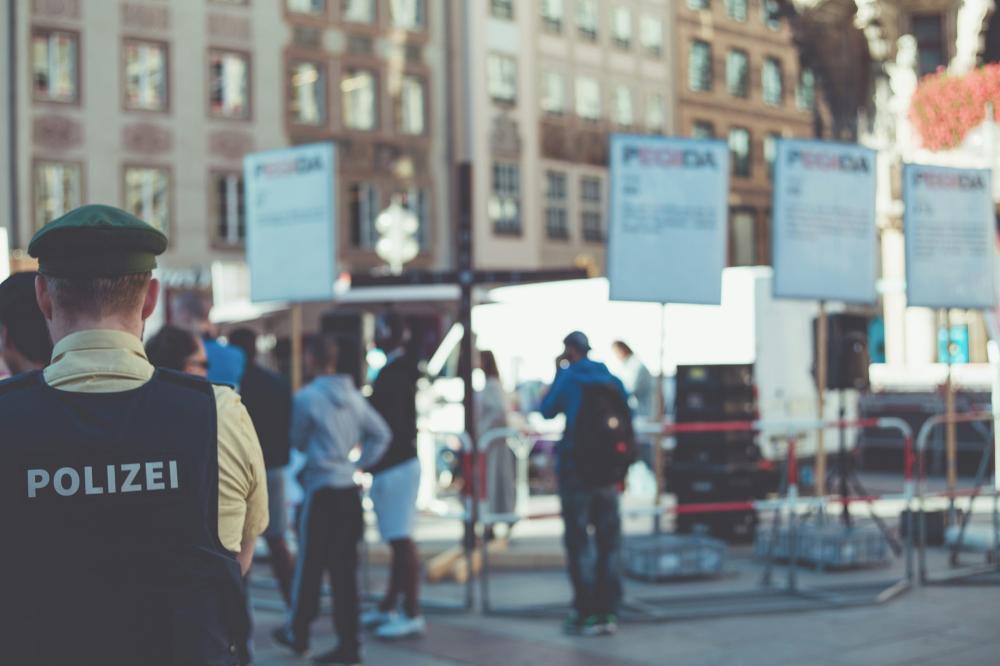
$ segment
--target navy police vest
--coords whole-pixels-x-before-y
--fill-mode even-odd
[[[0,521],[6,540],[0,548],[0,664],[35,666],[74,664],[85,666],[234,666],[240,664],[248,629],[238,562],[218,539],[218,505],[217,412],[211,383],[159,369],[141,388],[118,393],[80,393],[57,390],[45,384],[42,373],[26,374],[0,384]]]

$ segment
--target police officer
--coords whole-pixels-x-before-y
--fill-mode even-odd
[[[39,666],[70,664],[85,666],[235,666],[247,661],[245,649],[249,624],[240,579],[249,567],[254,541],[267,525],[266,477],[261,450],[247,413],[234,392],[183,374],[156,369],[147,361],[140,338],[160,292],[151,272],[168,242],[163,233],[120,209],[88,204],[48,224],[35,235],[27,250],[40,261],[35,293],[55,344],[52,362],[45,370],[22,374],[0,384],[0,522],[11,539],[0,550],[0,664]]]

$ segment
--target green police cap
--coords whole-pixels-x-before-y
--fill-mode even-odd
[[[104,205],[84,205],[50,222],[37,232],[29,244],[28,251],[31,256],[39,259],[39,272],[47,276],[59,278],[107,278],[150,271],[157,266],[155,257],[163,253],[167,246],[167,238],[162,232],[124,210]]]

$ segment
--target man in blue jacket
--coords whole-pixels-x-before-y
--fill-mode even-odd
[[[558,368],[555,379],[541,405],[543,417],[552,418],[561,413],[566,417],[564,436],[557,448],[557,473],[569,575],[574,591],[574,608],[563,627],[567,633],[579,635],[612,635],[617,629],[617,613],[622,594],[620,546],[621,540],[621,523],[617,485],[595,488],[585,486],[574,468],[571,452],[573,446],[576,423],[586,385],[613,384],[627,401],[627,394],[621,381],[610,373],[606,365],[588,358],[590,347],[587,336],[577,330],[564,339],[565,352],[557,360]],[[595,529],[593,546],[588,532],[591,525]],[[596,546],[596,559],[592,551]]]

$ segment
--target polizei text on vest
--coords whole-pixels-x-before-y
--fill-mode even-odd
[[[36,468],[27,470],[27,498],[35,498],[42,494],[53,494],[64,497],[79,495],[96,495],[162,491],[177,489],[179,485],[177,460],[140,462],[99,466],[61,467],[52,472]]]

